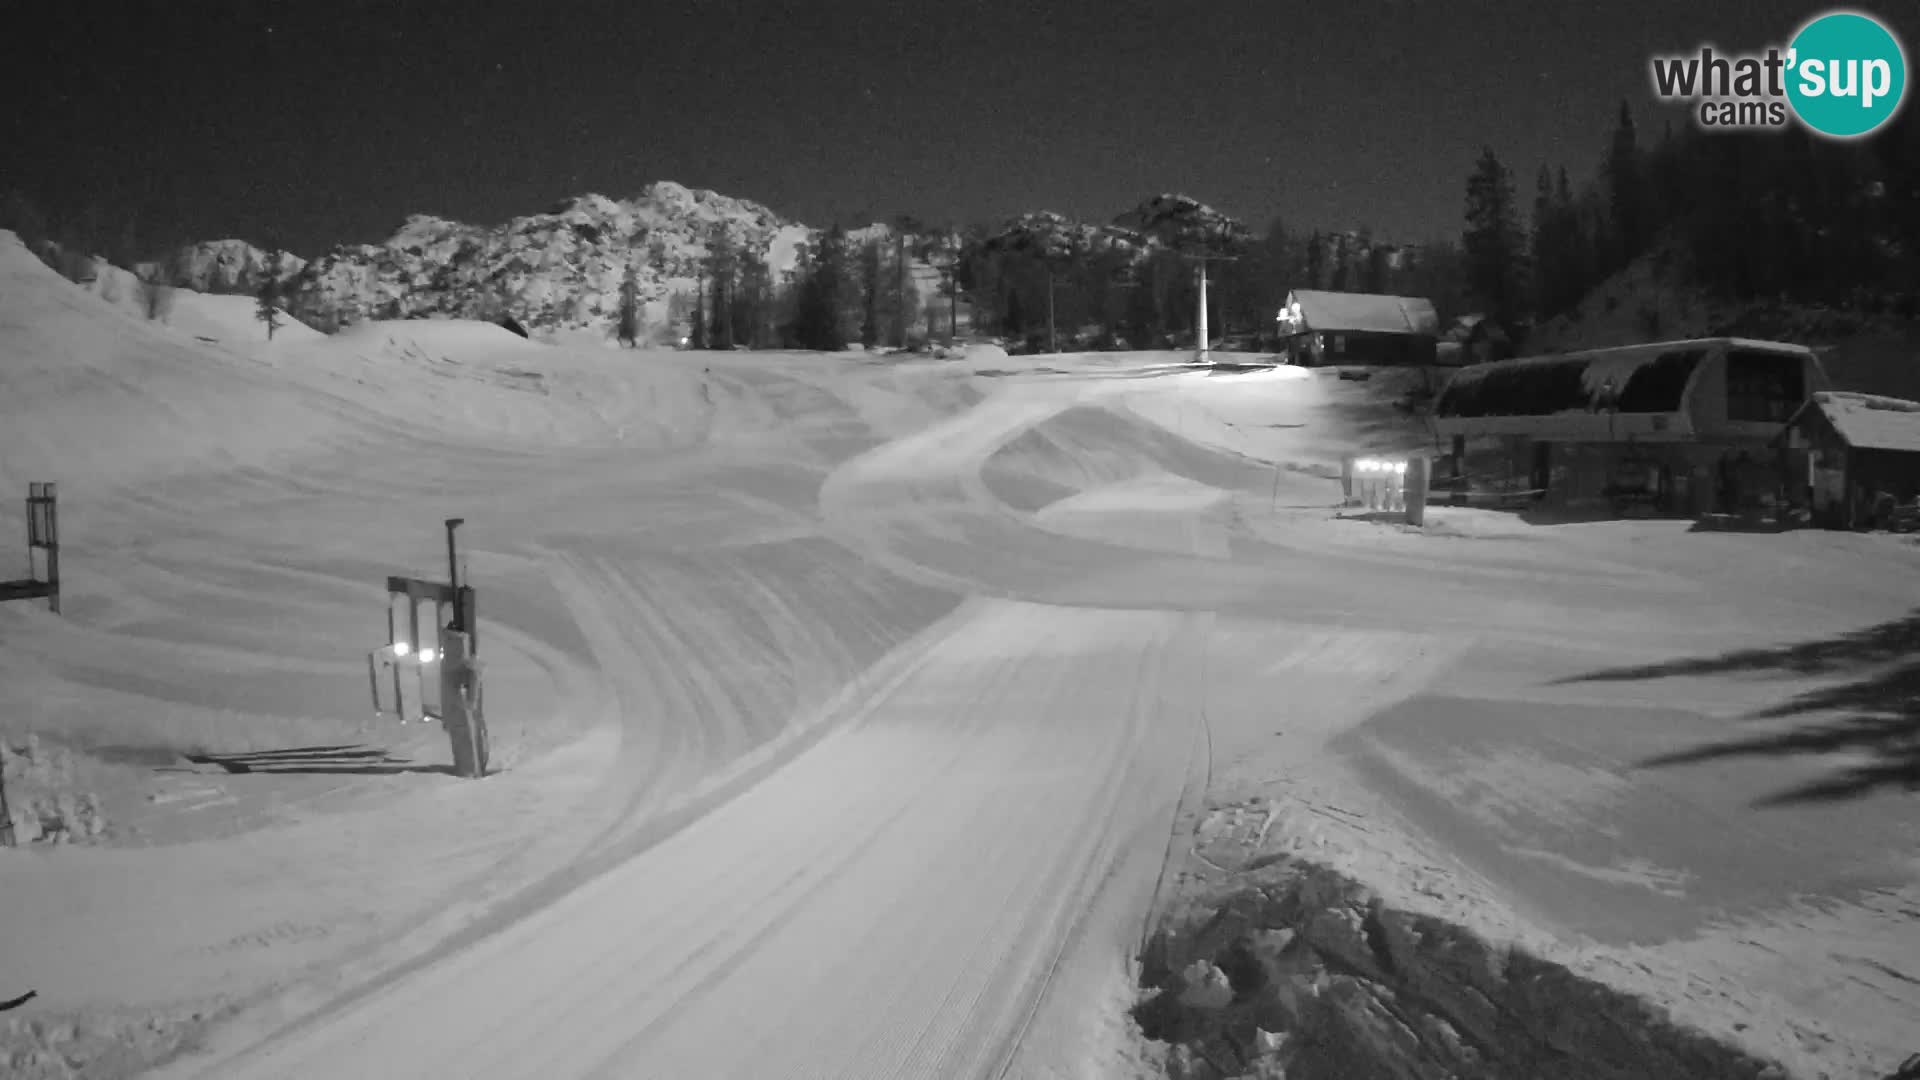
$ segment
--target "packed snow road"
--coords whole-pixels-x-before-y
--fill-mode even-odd
[[[1103,971],[1118,972],[1139,935],[1181,797],[1192,785],[1204,689],[1205,612],[1038,605],[939,580],[942,588],[975,597],[894,652],[812,726],[825,733],[778,768],[739,786],[675,832],[634,843],[662,808],[646,783],[604,845],[622,855],[589,883],[474,944],[321,1014],[218,1069],[225,1076],[980,1076],[1072,1064],[1104,1071],[1084,1049],[1061,1055],[1059,1041],[1087,1036],[1105,1002],[1046,994],[1071,942],[1105,950]],[[728,736],[728,718],[766,712],[750,701],[726,714],[711,705],[752,691],[752,670],[696,585],[740,594],[690,552],[681,577],[636,578],[644,566],[566,558],[573,606],[617,686],[629,664],[678,716],[630,718],[635,727],[681,734],[633,740],[657,758],[622,757],[655,781],[671,780],[670,769],[719,759],[693,746]],[[935,491],[1065,402],[1043,393],[1037,405],[992,403],[967,412],[960,438],[904,448]],[[840,524],[860,533],[856,506],[885,504],[894,516],[913,507],[884,495],[897,443],[854,458],[831,479]],[[803,629],[774,627],[787,657],[807,655]],[[770,575],[754,589],[794,589],[800,566],[783,585]],[[901,565],[899,571],[938,580],[929,568]],[[991,500],[959,512],[992,516]],[[736,754],[757,739],[733,737]]]
[[[990,601],[968,605],[898,663],[895,679],[849,707],[829,736],[779,771],[648,851],[507,930],[221,1070],[228,1076],[740,1076],[875,1077],[993,1075],[1008,1062],[1053,967],[1123,843],[1163,844],[1184,779],[1200,666],[1185,630],[1198,615],[1053,609]]]

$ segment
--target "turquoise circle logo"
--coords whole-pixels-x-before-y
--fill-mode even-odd
[[[1810,129],[1833,138],[1849,139],[1867,135],[1887,123],[1896,114],[1906,93],[1907,61],[1900,42],[1887,27],[1871,16],[1848,11],[1825,14],[1806,24],[1791,42],[1788,62],[1792,71],[1786,94],[1796,114]]]

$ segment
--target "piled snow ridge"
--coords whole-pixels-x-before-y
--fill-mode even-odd
[[[0,398],[0,493],[11,499],[30,481],[56,479],[82,490],[151,482],[166,476],[244,464],[261,468],[293,454],[350,442],[360,420],[357,413],[326,398],[300,392],[283,371],[250,350],[211,347],[61,277],[32,256],[11,232],[0,231]],[[243,309],[246,298],[225,298]]]
[[[1835,406],[1860,408],[1868,410],[1910,413],[1920,412],[1920,402],[1881,395],[1843,391],[1824,391],[1813,394],[1814,401]]]
[[[0,790],[4,790],[15,841],[18,845],[85,843],[100,839],[107,831],[106,819],[93,795],[75,790],[75,765],[71,751],[42,742],[37,735],[30,735],[15,745],[0,736]]]
[[[1778,1066],[1684,1028],[1653,1006],[1519,950],[1492,945],[1441,919],[1392,910],[1357,882],[1314,864],[1282,858],[1247,875],[1244,881],[1210,900],[1198,918],[1157,935],[1143,961],[1142,980],[1150,994],[1133,1012],[1144,1035],[1170,1045],[1165,1072],[1176,1080],[1223,1080],[1227,1077],[1544,1077],[1584,1080],[1629,1076],[1740,1080],[1786,1077]]]

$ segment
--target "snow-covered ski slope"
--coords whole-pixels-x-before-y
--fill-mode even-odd
[[[1263,799],[1293,823],[1260,842],[1313,852],[1399,899],[1564,958],[1799,1068],[1864,1069],[1895,1056],[1915,1006],[1913,800],[1871,783],[1848,797],[1755,806],[1774,793],[1897,758],[1873,739],[1661,767],[1645,760],[1763,731],[1740,714],[1789,702],[1809,685],[1864,686],[1897,657],[1847,635],[1907,618],[1914,549],[1873,536],[1692,534],[1676,522],[1533,528],[1498,515],[1436,508],[1428,536],[1330,516],[1341,452],[1417,447],[1384,387],[1287,372],[1207,376],[1146,355],[952,361],[557,348],[464,322],[374,323],[335,337],[254,338],[237,305],[204,305],[196,331],[155,324],[60,282],[0,234],[0,535],[15,535],[26,481],[61,483],[67,612],[0,608],[0,732],[31,729],[78,745],[127,843],[0,857],[0,975],[41,992],[33,1013],[108,1033],[132,1009],[219,1016],[161,1075],[243,1077],[1115,1077],[1151,1069],[1125,1022],[1133,953],[1175,882],[1162,869],[1212,808]],[[384,575],[439,576],[442,517],[466,517],[500,775],[472,783],[425,771],[448,757],[440,735],[367,716],[364,652],[379,642]],[[374,747],[393,768],[275,766],[248,772],[126,766],[177,751],[267,754]],[[1873,707],[1861,693],[1770,723],[1835,730]],[[1742,660],[1624,671],[1747,649]]]

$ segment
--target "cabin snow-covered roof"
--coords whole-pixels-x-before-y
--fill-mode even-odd
[[[1281,311],[1281,320],[1294,322],[1296,332],[1371,332],[1424,335],[1438,335],[1439,315],[1430,300],[1422,298],[1312,290],[1294,290],[1288,308]],[[1289,320],[1288,316],[1295,304],[1299,309],[1298,318]]]
[[[1852,448],[1920,452],[1920,402],[1869,394],[1843,391],[1821,391],[1813,394],[1802,410],[1815,409],[1823,415],[1842,439]]]

